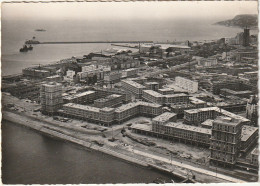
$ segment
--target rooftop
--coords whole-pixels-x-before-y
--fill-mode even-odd
[[[70,100],[82,97],[88,95],[93,94],[96,92],[94,91],[90,91],[92,90],[84,92],[83,92],[72,95],[65,96],[63,99]]]
[[[256,132],[259,130],[257,129],[259,128],[246,125],[243,125],[242,130],[241,137],[241,141],[247,141],[250,137],[251,136]]]
[[[152,128],[151,125],[139,124],[133,124],[131,127],[131,128],[136,129],[142,130],[145,131],[151,131]]]
[[[137,88],[144,88],[146,87],[138,83],[131,80],[123,80],[121,81],[131,85],[132,86],[136,87]]]
[[[165,96],[155,91],[151,90],[143,90],[143,92],[154,96],[155,97],[163,97]]]
[[[152,119],[155,121],[163,122],[167,121],[173,117],[177,115],[175,113],[165,112],[164,113]]]
[[[129,109],[135,107],[143,105],[141,106],[143,106],[158,107],[156,108],[161,107],[161,105],[153,103],[144,102],[142,101],[137,101],[139,102],[134,102],[126,104],[123,105],[115,109],[115,112],[122,112]]]
[[[201,123],[201,125],[212,127],[213,123],[214,120],[212,119],[207,119],[207,120]]]
[[[166,88],[159,89],[159,91],[165,92],[164,91],[166,92],[167,91],[174,91],[174,89],[166,87]]]
[[[190,100],[192,104],[205,104],[206,102],[195,97],[189,97]]]
[[[183,112],[186,112],[190,114],[193,114],[201,112],[211,111],[215,111],[220,113],[231,118],[237,119],[243,121],[243,122],[247,122],[251,121],[243,117],[227,111],[223,109],[216,107],[205,107],[207,108],[203,108],[195,109],[186,110]]]
[[[258,156],[259,154],[259,150],[257,146],[256,148],[254,148],[252,152],[251,153],[251,154],[256,155]]]
[[[190,131],[195,132],[207,134],[211,135],[211,129],[208,129],[200,127],[188,125],[186,125],[180,122],[176,123],[174,122],[170,122],[165,125],[166,126],[176,128]]]
[[[69,107],[78,109],[82,110],[86,110],[94,112],[98,112],[101,110],[99,108],[85,105],[78,104],[72,103],[66,103],[68,104],[64,104],[63,107]]]

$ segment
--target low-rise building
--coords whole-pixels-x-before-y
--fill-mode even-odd
[[[50,76],[46,78],[46,81],[51,82],[61,82],[63,80],[62,76],[56,75],[52,76]]]

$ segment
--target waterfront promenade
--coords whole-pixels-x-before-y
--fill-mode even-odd
[[[211,171],[204,169],[203,169],[196,167],[180,162],[178,162],[173,160],[165,159],[167,158],[157,156],[146,152],[133,149],[133,153],[147,157],[161,161],[167,163],[180,167],[185,168],[189,170],[194,171],[211,176],[223,179],[231,182],[238,183],[246,183],[245,181],[235,178],[222,174]]]
[[[37,121],[27,116],[23,116],[13,113],[4,111],[3,118],[14,122],[18,124],[23,125],[49,135],[74,143],[78,144],[89,149],[99,151],[124,160],[131,163],[137,164],[143,166],[153,165],[153,163],[148,163],[142,158],[139,161],[139,158],[134,158],[129,155],[132,153],[138,156],[135,157],[143,157],[146,159],[148,158],[159,161],[166,164],[171,164],[178,167],[193,171],[213,177],[231,182],[240,183],[244,183],[245,181],[228,176],[221,174],[214,172],[183,163],[174,160],[170,161],[169,159],[162,157],[149,153],[134,149],[127,149],[128,155],[124,153],[117,152],[106,147],[100,147],[94,144],[90,141],[82,140],[78,132],[76,132],[77,136],[76,137],[74,132],[70,132],[66,129],[62,127],[54,126],[47,122],[42,121],[42,122]],[[175,174],[175,170],[168,169],[166,169],[169,173]],[[166,168],[160,166],[161,170]],[[176,176],[182,176],[177,174],[176,174]]]

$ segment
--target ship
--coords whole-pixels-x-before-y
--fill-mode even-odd
[[[24,44],[23,48],[20,48],[20,52],[27,52],[28,51],[28,47],[25,45]]]
[[[47,30],[43,29],[35,29],[35,31],[40,32],[45,32]]]
[[[36,40],[35,41],[35,36],[32,36],[34,37],[30,40],[26,40],[25,43],[25,44],[29,45],[28,44],[32,45],[30,44],[40,44],[40,42]]]
[[[33,50],[33,48],[30,44],[30,46],[24,45],[23,48],[20,48],[20,52],[27,52],[29,50]]]

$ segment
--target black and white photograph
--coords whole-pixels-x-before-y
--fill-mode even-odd
[[[111,2],[66,1],[33,1],[5,1],[1,3],[1,98],[2,110],[1,133],[1,180],[3,184],[148,184],[226,183],[249,183],[258,182],[259,175],[258,76],[258,1],[143,1]]]

